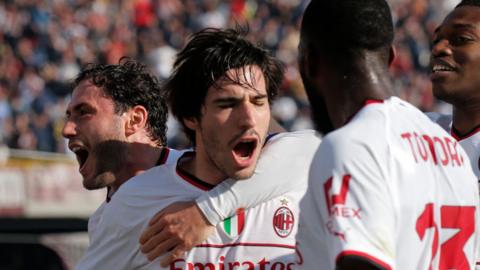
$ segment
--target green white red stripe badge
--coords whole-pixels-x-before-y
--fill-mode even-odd
[[[240,235],[244,228],[245,222],[245,210],[242,208],[240,208],[236,210],[236,215],[228,218],[223,221],[223,227],[225,232],[231,237],[235,237],[239,235]]]

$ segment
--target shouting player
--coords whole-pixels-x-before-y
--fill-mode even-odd
[[[479,203],[475,177],[469,165],[468,156],[453,138],[416,108],[401,99],[392,96],[392,84],[387,70],[395,55],[392,48],[393,28],[390,10],[386,0],[325,0],[311,2],[306,9],[301,26],[300,68],[310,100],[315,101],[314,114],[324,122],[322,132],[326,134],[312,165],[307,193],[301,204],[301,224],[298,235],[300,260],[300,269],[468,269],[473,269],[478,246]]]
[[[299,182],[286,193],[249,210],[237,209],[235,215],[219,224],[205,242],[195,247],[183,258],[175,258],[168,265],[168,269],[227,269],[239,266],[252,269],[293,269],[296,260],[295,242],[299,213],[298,204],[306,189],[309,165],[320,141],[313,131],[279,134],[267,139],[267,133],[270,120],[270,103],[281,83],[283,75],[281,64],[264,50],[248,42],[244,37],[245,33],[234,30],[206,29],[194,35],[177,57],[172,74],[166,82],[165,88],[172,112],[182,123],[187,135],[194,145],[194,150],[184,153],[175,163],[156,167],[126,182],[115,194],[103,212],[101,228],[102,240],[91,251],[91,269],[161,269],[159,258],[151,263],[140,251],[138,239],[153,215],[171,203],[181,201],[191,201],[217,185],[232,186],[239,180],[247,179],[261,190],[262,179]],[[176,239],[166,237],[163,247],[167,250],[177,247]],[[282,175],[276,174],[281,170],[285,170]]]
[[[433,86],[433,92],[436,97],[453,105],[453,115],[442,115],[429,113],[430,117],[451,133],[453,137],[459,141],[469,157],[473,169],[478,179],[480,178],[480,106],[476,103],[480,101],[480,0],[464,0],[451,12],[436,30],[431,55],[431,79]]]
[[[103,212],[109,203],[110,199],[123,183],[132,177],[150,168],[164,163],[173,157],[173,152],[164,147],[165,143],[166,122],[168,110],[165,101],[161,96],[158,80],[148,72],[145,66],[132,60],[122,59],[119,65],[89,65],[76,77],[71,100],[66,111],[67,118],[62,132],[64,137],[68,139],[68,146],[76,154],[79,164],[84,187],[90,190],[104,188],[108,189],[107,199],[95,212],[89,219],[88,228],[90,244],[86,254],[77,266],[77,269],[88,269],[92,264],[91,258],[96,256],[91,251],[101,240],[103,232],[98,228],[102,226]]]

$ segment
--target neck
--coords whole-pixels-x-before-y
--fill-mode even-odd
[[[125,160],[121,167],[115,174],[115,180],[110,186],[113,193],[124,183],[133,177],[142,173],[150,168],[155,167],[161,155],[164,148],[153,145],[143,144],[139,144],[133,143],[127,151]]]
[[[186,158],[179,163],[180,168],[191,174],[204,182],[212,185],[216,185],[228,178],[214,163],[203,149],[202,146],[197,144],[195,154],[190,157]]]
[[[329,85],[325,96],[325,100],[331,121],[334,127],[338,128],[346,124],[348,120],[364,106],[364,102],[369,99],[374,99],[383,100],[393,95],[392,87],[388,70],[386,69],[384,61],[376,57],[366,55],[362,60],[356,63],[350,72],[341,74],[331,81],[336,83]]]
[[[461,134],[465,134],[472,130],[476,127],[480,125],[480,104],[473,104],[469,106],[453,106],[453,114],[452,121],[453,125],[457,131]]]

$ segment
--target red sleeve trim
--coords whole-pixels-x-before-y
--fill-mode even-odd
[[[337,263],[341,258],[349,256],[358,257],[359,257],[370,262],[384,270],[391,270],[393,269],[390,265],[379,259],[367,253],[359,251],[349,250],[345,250],[347,251],[343,251],[337,256],[336,261]]]

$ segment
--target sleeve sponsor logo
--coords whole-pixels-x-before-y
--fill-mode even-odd
[[[351,179],[351,175],[343,175],[339,194],[332,194],[332,187],[334,179],[335,178],[331,177],[326,181],[324,185],[324,189],[327,207],[328,212],[330,216],[333,216],[347,218],[356,218],[361,219],[361,214],[360,216],[361,209],[357,208],[349,207],[345,205],[347,198],[349,190],[349,186]]]
[[[337,228],[335,220],[337,218],[345,218],[352,219],[354,218],[361,219],[361,209],[358,207],[351,207],[346,205],[346,201],[348,196],[350,184],[351,179],[352,179],[351,175],[347,174],[342,177],[340,187],[339,193],[334,194],[332,190],[333,188],[334,178],[332,177],[328,178],[324,185],[324,190],[326,202],[327,209],[329,216],[329,220],[325,225],[328,232],[332,235],[339,238],[343,241],[346,241],[346,232],[349,228],[345,229]]]

